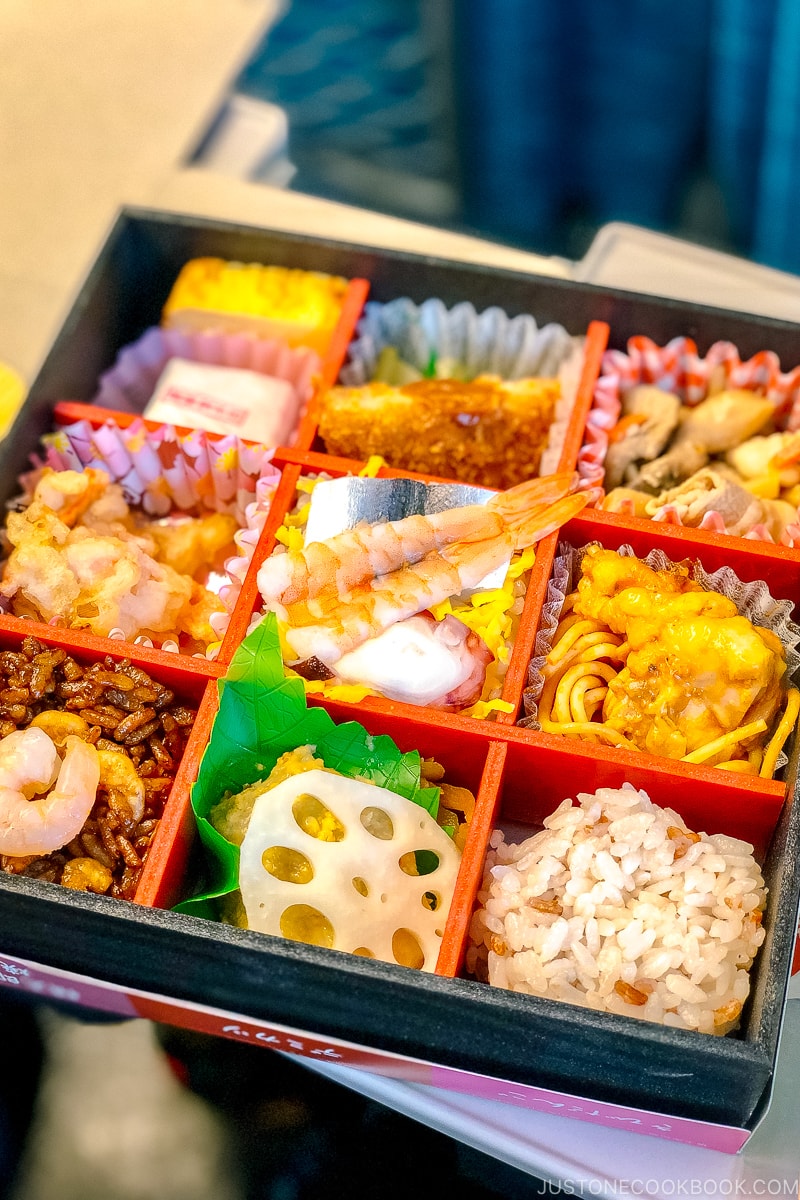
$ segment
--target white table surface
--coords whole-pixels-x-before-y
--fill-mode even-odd
[[[616,254],[613,278],[601,276],[611,260],[604,252],[582,272],[564,260],[539,256],[298,194],[234,179],[185,165],[241,65],[277,10],[277,0],[35,0],[2,0],[0,22],[0,357],[31,381],[119,207],[127,202],[189,213],[564,277],[574,274],[623,287],[627,279]],[[639,1194],[676,1195],[674,1180],[705,1181],[707,1194],[773,1195],[767,1182],[800,1177],[800,1111],[792,1085],[800,1073],[800,1002],[792,1002],[787,1020],[790,1027],[771,1114],[740,1156],[731,1157],[549,1116],[332,1066],[326,1071],[346,1085],[522,1169],[600,1195]],[[660,288],[655,252],[649,277],[642,283],[639,247],[639,276],[629,285],[670,293],[669,280]],[[684,270],[681,287],[703,287]]]

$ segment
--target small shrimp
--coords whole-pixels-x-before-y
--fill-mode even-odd
[[[101,750],[98,752],[99,768],[99,785],[106,789],[112,807],[117,808],[120,803],[129,811],[132,822],[136,825],[143,817],[145,806],[145,786],[138,774],[134,762],[126,755],[115,751]]]
[[[43,730],[59,749],[63,749],[67,736],[74,735],[86,740],[90,731],[89,723],[77,713],[64,710],[44,710],[35,716],[30,723],[29,728],[37,728]]]
[[[567,474],[520,485],[498,496],[490,517],[499,517],[488,534],[485,526],[439,549],[433,549],[412,563],[405,562],[399,568],[361,581],[342,595],[330,589],[283,607],[289,627],[285,632],[286,642],[300,659],[315,657],[330,667],[343,655],[394,624],[478,585],[486,575],[504,563],[513,551],[533,544],[582,510],[588,499],[587,494],[565,495],[573,485],[573,477]],[[560,490],[561,499],[551,501],[552,489]],[[542,492],[549,498],[541,502]]]
[[[432,551],[438,551],[451,544],[475,542],[512,535],[515,549],[520,549],[543,537],[551,510],[555,529],[587,503],[574,497],[563,509],[564,501],[578,480],[570,471],[524,483],[492,497],[486,505],[460,506],[427,516],[413,515],[397,521],[370,524],[365,521],[325,541],[309,543],[304,549],[269,556],[258,571],[257,583],[265,604],[287,606],[331,590],[341,595],[364,582],[418,562]]]
[[[64,760],[60,763],[55,744],[44,730],[35,727],[16,731],[0,740],[0,853],[14,857],[49,853],[68,843],[80,832],[94,805],[99,777],[98,753],[94,746],[73,735],[66,736]],[[28,793],[38,797],[29,800]]]

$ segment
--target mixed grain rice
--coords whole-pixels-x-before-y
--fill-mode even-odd
[[[656,805],[627,783],[621,790],[605,789],[564,801],[544,823],[543,830],[518,845],[507,844],[502,831],[494,831],[470,932],[467,969],[481,980],[513,990],[706,1033],[725,1034],[736,1027],[750,987],[748,970],[765,935],[761,922],[766,898],[764,882],[749,843],[721,834],[709,836],[688,831],[677,813]]]
[[[19,858],[0,854],[0,870],[125,899],[132,899],[196,714],[177,700],[174,693],[127,659],[117,661],[109,656],[85,667],[61,648],[49,648],[32,637],[25,637],[19,651],[0,651],[0,737],[27,727],[38,714],[52,709],[76,713],[90,725],[87,740],[99,749],[122,753],[132,760],[145,788],[145,806],[141,820],[134,822],[129,810],[101,787],[91,813],[78,837],[56,852]]]

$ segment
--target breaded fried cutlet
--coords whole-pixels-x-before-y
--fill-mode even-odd
[[[397,386],[374,381],[362,387],[333,387],[323,397],[318,431],[329,453],[359,460],[378,454],[392,467],[502,490],[536,475],[560,394],[559,379],[530,378],[506,382],[495,376],[483,375],[470,382],[447,379],[427,379]]]

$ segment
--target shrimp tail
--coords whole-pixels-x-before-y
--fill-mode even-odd
[[[490,499],[488,506],[498,514],[514,540],[514,549],[519,550],[532,545],[555,530],[582,510],[591,498],[586,492],[576,492],[580,477],[574,472],[566,471],[522,483]]]
[[[514,549],[522,549],[534,544],[555,531],[582,511],[589,501],[588,495],[583,492],[568,496],[532,515],[527,523],[523,524],[516,535]]]

